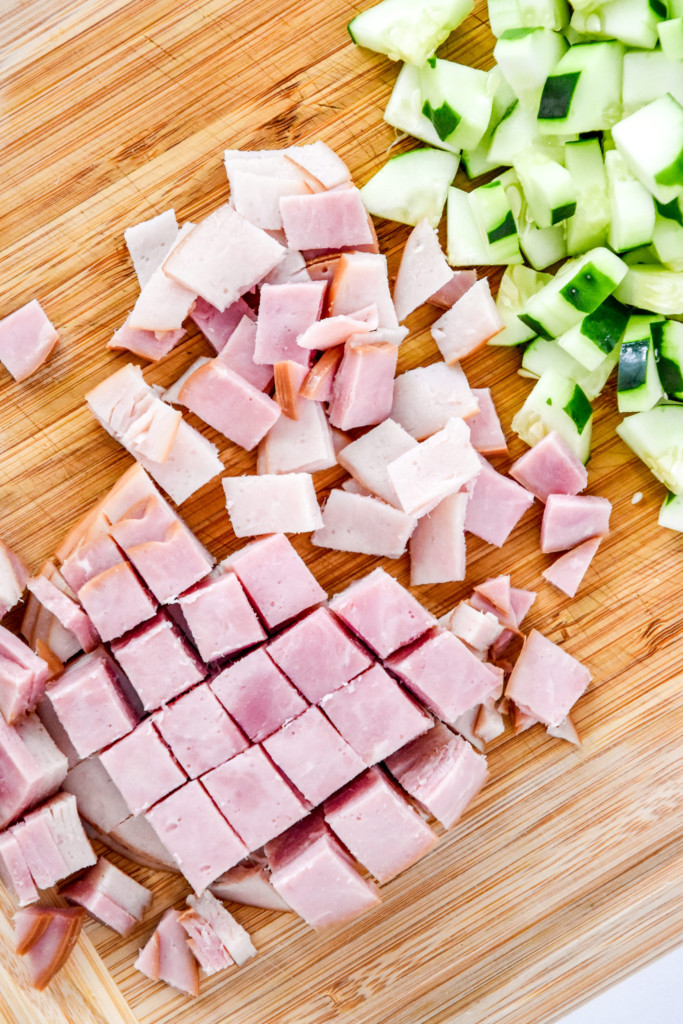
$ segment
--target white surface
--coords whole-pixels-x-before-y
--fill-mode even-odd
[[[653,962],[602,993],[594,999],[560,1019],[557,1024],[654,1024],[680,1024],[683,1020],[683,945]]]

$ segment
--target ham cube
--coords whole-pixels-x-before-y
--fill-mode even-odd
[[[331,189],[351,182],[351,174],[347,166],[334,150],[321,140],[317,140],[312,143],[287,147],[284,151],[289,159],[317,180],[324,189]]]
[[[331,402],[334,390],[334,379],[344,353],[343,345],[325,351],[309,371],[299,391],[301,397],[314,402]]]
[[[328,413],[331,425],[343,430],[380,423],[390,415],[392,409],[394,377],[399,349],[391,343],[368,344],[364,342],[364,335],[357,335],[348,340],[344,347],[344,354],[334,378],[333,394]]]
[[[525,713],[548,726],[558,727],[567,716],[575,702],[583,694],[591,679],[590,672],[582,663],[533,628],[528,635],[508,681],[505,695]]]
[[[253,225],[227,204],[217,209],[191,231],[169,254],[162,265],[164,273],[175,282],[199,295],[222,312],[256,284],[285,256],[285,249],[263,231]]]
[[[62,896],[84,908],[94,917],[123,936],[127,936],[142,919],[152,900],[152,892],[105,858],[100,857],[95,865],[79,879],[61,890]]]
[[[146,720],[126,737],[100,753],[101,762],[125,800],[132,815],[138,814],[146,810],[169,793],[183,785],[187,779],[185,772],[181,769],[164,743],[151,720]]]
[[[556,559],[542,574],[552,585],[570,597],[574,597],[583,578],[601,542],[601,537],[595,537],[585,541]]]
[[[255,359],[256,325],[250,317],[244,315],[219,352],[220,361],[232,371],[243,378],[260,391],[268,391],[273,381],[273,368],[268,364],[257,363]]]
[[[198,416],[229,439],[247,450],[254,448],[270,429],[279,417],[281,411],[277,403],[230,369],[217,357],[195,370],[182,386],[178,399]]]
[[[488,279],[482,278],[473,285],[433,324],[431,333],[446,362],[452,364],[470,355],[478,350],[503,329],[504,325],[491,294]]]
[[[66,592],[67,586],[65,582],[62,590],[54,580],[59,578],[59,574],[48,564],[50,573],[53,578],[41,574],[29,580],[27,586],[30,592],[39,603],[58,620],[62,627],[73,635],[82,649],[87,653],[95,649],[100,642],[100,638],[89,617],[71,596]]]
[[[378,310],[379,326],[396,329],[399,325],[389,288],[386,256],[378,253],[351,252],[342,254],[335,268],[329,290],[328,303],[330,316],[351,315],[358,310],[374,304]]]
[[[483,612],[473,608],[467,601],[461,601],[448,617],[447,628],[457,637],[476,650],[484,653],[499,638],[503,631],[503,626],[495,615],[490,612]]]
[[[157,606],[140,582],[134,571],[128,562],[120,561],[117,564],[100,572],[82,585],[78,591],[78,598],[102,640],[112,640],[149,619],[155,614]]]
[[[544,503],[551,493],[558,493],[574,495],[584,490],[587,484],[587,470],[575,454],[555,431],[551,431],[527,452],[513,463],[509,470],[509,474]]]
[[[280,211],[288,245],[299,250],[336,250],[374,244],[375,240],[359,190],[353,185],[342,189],[302,195],[284,195],[280,201]]]
[[[197,657],[178,629],[170,620],[160,613],[154,619],[112,644],[112,652],[126,673],[145,710],[151,712],[205,678],[207,668]]]
[[[218,570],[215,574],[188,590],[177,599],[177,603],[190,636],[202,659],[207,662],[236,652],[259,643],[265,639],[266,635],[235,573]]]
[[[399,558],[403,553],[417,522],[413,517],[374,498],[358,495],[338,488],[331,491],[323,509],[321,527],[312,534],[311,541],[316,546],[345,551],[350,551],[390,558]]]
[[[284,196],[310,194],[310,189],[303,178],[295,174],[295,169],[292,164],[292,176],[288,178],[257,173],[249,169],[253,162],[237,161],[231,168],[229,173],[231,201],[238,212],[257,227],[270,231],[282,229],[283,224],[280,209],[280,199]]]
[[[241,537],[260,535],[272,533],[296,533],[309,532],[323,526],[323,519],[317,500],[312,477],[309,473],[288,473],[284,475],[247,475],[223,478],[223,483],[226,499],[226,505],[235,535]]]
[[[199,979],[197,962],[188,945],[186,932],[179,922],[180,914],[177,910],[169,909],[163,916],[156,929],[135,962],[135,967],[149,978],[162,981],[187,995],[196,997],[199,993]]]
[[[249,849],[254,850],[283,832],[307,814],[307,807],[269,759],[260,745],[255,745],[210,772],[201,779],[219,809]]]
[[[192,954],[206,975],[212,975],[234,963],[211,925],[202,916],[192,909],[188,909],[181,913],[178,920],[187,936],[187,945]]]
[[[163,261],[175,243],[179,229],[174,210],[170,209],[158,215],[132,226],[124,231],[124,237],[141,290]]]
[[[134,307],[128,317],[127,324],[130,328],[158,332],[175,331],[181,329],[184,321],[197,298],[197,290],[178,281],[171,280],[162,270],[163,262],[154,269],[142,288]],[[171,256],[176,248],[180,247],[192,232],[195,225],[187,222],[177,233],[172,245],[165,258]]]
[[[19,557],[5,543],[0,540],[0,618],[4,617],[6,613],[20,601],[27,581],[29,577],[29,572]]]
[[[395,421],[389,418],[341,450],[337,457],[340,464],[362,485],[377,496],[395,507],[399,506],[398,497],[388,475],[387,467],[393,460],[417,447],[417,441]]]
[[[419,366],[402,374],[395,380],[391,417],[417,440],[422,440],[443,429],[450,418],[470,418],[478,411],[478,403],[461,367],[457,364],[450,366],[443,362],[437,362],[426,366]]]
[[[297,337],[297,344],[304,349],[323,351],[343,344],[353,335],[361,334],[376,330],[379,324],[377,307],[374,303],[362,309],[357,311],[350,315],[342,315],[327,317],[311,324],[302,334]]]
[[[154,724],[175,758],[190,778],[195,778],[230,759],[249,745],[247,738],[225,710],[208,685],[204,684],[195,688],[155,714]]]
[[[465,520],[468,501],[467,492],[457,492],[446,497],[428,513],[419,519],[410,540],[410,586],[465,580],[466,565]]]
[[[479,406],[479,410],[467,419],[470,430],[470,438],[474,448],[482,455],[506,454],[508,450],[507,444],[496,408],[492,398],[490,388],[473,388],[472,392]]]
[[[466,740],[456,735],[443,724],[437,723],[434,728],[393,755],[387,761],[388,769],[404,790],[448,829],[455,824],[485,783],[488,775],[486,757],[476,752]]]
[[[481,467],[480,461],[469,440],[469,430],[463,419],[450,419],[444,428],[422,442],[415,448],[398,457],[387,465],[387,473],[398,497],[400,507],[407,513],[418,517],[430,511],[446,497],[456,492],[469,483],[479,474]]]
[[[36,885],[40,888],[49,888],[75,872],[95,863],[96,857],[78,816],[75,798],[71,794],[61,793],[28,815],[23,821],[12,828],[12,834],[16,840]]]
[[[518,522],[534,502],[534,496],[519,484],[498,472],[484,459],[480,457],[481,471],[472,482],[466,509],[465,529],[484,540],[498,547],[503,545]]]
[[[259,648],[223,670],[210,684],[212,691],[227,711],[235,720],[253,742],[258,742],[304,711],[307,706],[306,702],[268,656],[263,648]]]
[[[430,225],[427,219],[423,219],[412,230],[404,247],[394,287],[393,299],[399,321],[401,321],[452,280],[453,272],[446,260],[436,232]]]
[[[609,522],[612,506],[608,499],[596,496],[549,494],[547,498],[541,526],[541,551],[545,553],[570,549],[593,537],[603,537],[609,534]]]
[[[137,328],[130,327],[127,321],[113,335],[107,344],[107,348],[116,351],[127,351],[154,362],[159,361],[170,353],[183,338],[186,332],[183,328],[158,332]]]
[[[245,318],[253,322],[257,317],[249,305],[241,298],[221,311],[200,297],[191,311],[191,318],[218,354],[222,351],[235,331]]]
[[[37,300],[34,299],[0,320],[0,361],[16,381],[22,381],[32,375],[47,359],[59,339],[59,335]]]
[[[27,712],[33,710],[42,697],[50,674],[49,666],[14,634],[0,625],[0,710],[7,723],[11,725]]]
[[[320,318],[326,286],[321,280],[273,285],[264,284],[261,289],[255,341],[255,359],[257,363],[273,364],[288,359],[308,367],[309,354],[297,344],[298,337]]]
[[[320,608],[304,617],[269,643],[267,650],[271,658],[309,701],[316,702],[371,666],[372,660],[367,652],[349,634],[334,615],[327,608]]]
[[[0,833],[0,880],[5,888],[14,893],[20,906],[26,906],[38,900],[39,894],[27,863],[15,836],[9,830]]]
[[[0,788],[0,829],[18,817],[25,811],[57,791],[67,772],[67,759],[58,748],[35,714],[29,713],[21,718],[14,726],[8,726],[0,716],[0,777],[2,781]]]
[[[310,707],[301,715],[285,725],[263,742],[263,747],[275,763],[309,803],[316,806],[364,770],[366,766],[362,759],[342,737],[318,708]]]
[[[437,842],[437,836],[381,770],[374,767],[325,803],[324,812],[326,822],[355,858],[380,882],[387,882],[412,865],[432,849]]]
[[[226,560],[225,565],[236,574],[249,597],[268,629],[273,629],[325,600],[327,595],[285,536],[281,534],[274,534],[245,546]]]
[[[324,411],[319,403],[299,396],[295,404],[296,418],[281,415],[259,445],[257,470],[259,474],[312,473],[335,466],[336,458],[331,430]]]
[[[498,678],[488,665],[482,662],[452,633],[447,630],[437,630],[387,659],[386,664],[415,696],[441,719],[451,722],[474,706],[484,703],[498,688]]]
[[[432,720],[398,685],[381,666],[377,664],[321,700],[320,706],[342,735],[369,767],[382,760],[414,738],[432,727]]]
[[[436,619],[395,579],[379,567],[363,578],[355,581],[330,601],[330,609],[382,659],[414,640],[436,625]]]
[[[220,899],[250,906],[280,911],[287,911],[291,909],[273,887],[270,878],[270,871],[260,864],[246,862],[231,869],[212,884],[210,891]]]
[[[189,905],[198,916],[202,918],[213,931],[227,952],[232,961],[241,966],[249,959],[256,954],[256,950],[247,932],[208,890],[199,897],[190,895],[187,901]]]

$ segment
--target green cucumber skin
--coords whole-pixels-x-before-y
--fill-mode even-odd
[[[551,226],[561,222],[574,215],[577,205],[576,200],[565,204],[552,210],[551,217]]]
[[[580,436],[590,420],[592,413],[592,407],[588,399],[580,386],[576,384],[571,397],[562,410],[571,418],[575,425]]]
[[[440,140],[444,141],[454,132],[461,120],[461,116],[445,101],[440,107],[434,109],[428,99],[423,103],[422,114],[430,120],[434,127]]]
[[[517,229],[512,212],[510,211],[499,225],[487,233],[487,237],[489,244],[493,243],[517,233]]]
[[[654,198],[655,208],[660,216],[674,221],[683,227],[683,212],[679,199],[674,199],[664,205]]]
[[[629,314],[623,306],[609,296],[595,311],[586,315],[582,323],[581,333],[606,354],[610,353],[622,339],[629,319]]]
[[[548,77],[543,89],[537,118],[544,120],[561,120],[566,118],[569,112],[573,95],[581,72],[576,71]]]
[[[536,334],[548,340],[552,340],[553,336],[540,322],[528,314],[519,313],[518,318]]]
[[[680,341],[677,345],[675,337],[669,341],[667,337],[671,330],[672,326],[669,321],[656,321],[650,325],[650,329],[660,381],[667,395],[680,400],[683,396],[683,345]]]
[[[683,150],[681,150],[675,159],[666,167],[657,172],[654,177],[657,183],[666,186],[679,186],[683,185]]]
[[[614,282],[591,262],[587,262],[581,269],[560,291],[560,295],[570,304],[582,312],[591,314],[614,290]]]
[[[618,392],[632,391],[645,385],[647,378],[647,371],[650,342],[650,337],[622,343],[618,371],[617,388]]]

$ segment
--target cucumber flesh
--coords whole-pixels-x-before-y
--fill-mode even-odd
[[[610,216],[608,235],[609,246],[617,252],[621,252],[652,243],[655,223],[655,207],[653,197],[636,177],[631,172],[621,155],[616,149],[605,153],[605,167],[607,178]]]
[[[664,391],[668,397],[683,401],[683,323],[670,320],[660,320],[652,323],[650,327],[659,376]]]
[[[614,293],[615,297],[621,302],[636,308],[650,311],[668,316],[679,316],[683,307],[683,273],[668,270],[657,264],[640,264],[628,266],[626,274]]]
[[[541,338],[535,338],[527,347],[524,353],[520,372],[522,376],[540,377],[546,370],[551,369],[574,380],[579,384],[587,398],[592,401],[600,394],[618,362],[620,348],[616,347],[595,370],[589,371],[555,342]]]
[[[633,48],[653,49],[658,40],[657,28],[659,19],[649,0],[609,0],[590,11],[574,11],[570,24],[579,32],[592,37],[603,39],[615,39]]]
[[[569,255],[576,255],[598,246],[604,246],[607,242],[607,234],[609,219],[606,177],[603,156],[599,140],[594,138],[565,143],[564,149],[564,162],[567,169],[571,174],[577,193],[577,205],[575,213],[566,223],[566,233],[567,251]]]
[[[561,34],[545,28],[508,30],[497,41],[493,54],[499,68],[522,105],[536,114],[545,81],[567,48],[567,42]]]
[[[404,132],[432,146],[455,154],[459,154],[459,147],[440,138],[431,120],[422,113],[424,102],[420,88],[420,75],[418,67],[405,63],[398,75],[384,113],[384,120],[398,131]]]
[[[514,162],[514,166],[532,216],[538,226],[544,228],[551,227],[572,216],[575,212],[577,204],[577,191],[570,173],[566,168],[543,153],[532,149],[520,154]]]
[[[622,90],[623,116],[627,117],[644,106],[668,92],[683,105],[683,65],[678,61],[669,59],[662,51],[646,52],[631,51],[625,53],[623,65],[623,85]]]
[[[512,429],[528,444],[532,446],[554,429],[559,434],[581,461],[585,463],[589,459],[592,429],[592,409],[589,401],[580,387],[575,381],[565,377],[550,368],[540,377],[521,408],[512,420]]]
[[[612,133],[617,148],[632,172],[658,202],[666,204],[683,194],[683,107],[668,92],[614,125]]]
[[[393,60],[400,60],[420,66],[424,64],[437,48],[448,36],[473,10],[473,0],[382,0],[382,2],[362,12],[350,21],[347,28],[352,39],[356,44],[384,54]]]
[[[449,187],[456,173],[459,161],[457,156],[435,149],[421,148],[390,159],[360,190],[366,208],[371,214],[414,226],[421,220],[426,218],[430,225],[436,229],[441,219]]]
[[[663,396],[663,389],[659,377],[650,327],[653,317],[634,315],[629,320],[620,349],[617,389],[618,406],[619,412],[638,412],[651,409]]]
[[[668,490],[660,509],[658,519],[658,525],[670,529],[683,533],[683,497],[676,495]]]
[[[548,228],[539,228],[531,215],[523,190],[515,173],[512,169],[501,176],[512,211],[516,221],[520,247],[526,258],[535,270],[542,270],[564,258],[567,254],[564,222]]]
[[[621,115],[621,96],[624,47],[615,40],[572,45],[559,61],[545,82],[538,112],[538,125],[542,133],[563,135],[608,129],[618,121]]]
[[[630,317],[626,309],[610,297],[592,313],[585,316],[583,320],[557,339],[557,344],[589,371],[596,370],[621,341]]]
[[[447,60],[435,59],[426,63],[419,71],[419,79],[422,102],[422,113],[432,124],[441,141],[460,148],[472,148],[477,146],[487,129],[491,118],[493,98],[489,88],[487,72]]]
[[[551,279],[551,275],[540,273],[523,265],[507,266],[502,276],[496,299],[496,306],[499,314],[505,325],[503,329],[490,340],[489,344],[497,346],[513,346],[530,340],[535,336],[533,331],[518,319],[517,314],[527,299]]]
[[[617,432],[634,453],[646,464],[656,478],[662,482],[671,492],[677,495],[683,493],[683,405],[670,405],[664,404],[625,418],[617,427]]]

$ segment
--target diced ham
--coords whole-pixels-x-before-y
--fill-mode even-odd
[[[367,489],[393,506],[398,507],[398,497],[389,479],[387,467],[394,459],[417,447],[416,440],[398,424],[389,418],[341,450],[337,457],[339,463],[358,481]]]
[[[364,340],[364,334],[350,337],[344,347],[344,354],[334,379],[333,393],[328,412],[330,424],[343,430],[380,423],[390,415],[392,409],[394,378],[398,354],[397,347],[389,343],[367,344]]]
[[[339,315],[324,318],[313,323],[297,338],[297,344],[304,349],[323,351],[344,343],[351,336],[374,331],[379,325],[377,307],[374,303],[349,315]]]
[[[518,629],[521,624],[533,605],[537,596],[536,592],[520,588],[510,587],[510,599],[511,611]]]
[[[148,719],[140,724],[134,731],[100,753],[100,761],[125,799],[131,814],[139,814],[185,783],[187,779],[186,774],[179,766],[155,729],[152,721]]]
[[[179,228],[174,209],[169,209],[158,215],[127,228],[124,232],[125,241],[141,288],[145,286],[156,269],[160,266],[176,240]]]
[[[257,470],[258,474],[311,473],[334,466],[336,461],[331,430],[325,413],[319,402],[312,401],[300,396],[296,403],[296,419],[281,415],[259,445]]]
[[[224,477],[223,482],[227,508],[235,535],[240,538],[277,532],[282,533],[301,533],[320,529],[323,525],[323,520],[316,496],[312,476],[308,473],[289,473],[281,475],[247,475]]]
[[[256,173],[250,169],[252,162],[238,161],[229,171],[231,201],[238,212],[256,226],[265,230],[277,230],[282,228],[283,224],[280,212],[280,199],[285,196],[310,194],[310,188],[302,177],[296,175],[293,166],[291,178]]]
[[[37,300],[33,299],[0,321],[0,361],[16,381],[23,381],[34,373],[47,359],[59,339],[59,335]]]
[[[472,482],[468,500],[465,521],[465,529],[484,540],[498,547],[503,545],[521,518],[534,501],[534,496],[519,484],[498,472],[484,459],[480,457],[481,471]]]
[[[410,577],[411,587],[437,583],[459,581],[465,578],[466,566],[465,519],[469,496],[463,491],[445,497],[428,513],[419,519],[410,539]]]
[[[141,951],[135,963],[137,969],[153,980],[160,980],[186,994],[195,997],[199,994],[199,979],[197,962],[188,946],[186,932],[179,922],[180,912],[169,908],[163,916],[147,944]]]
[[[213,883],[210,889],[219,899],[279,911],[287,911],[291,909],[272,885],[269,871],[258,863],[245,863],[232,868]]]
[[[105,834],[89,826],[89,831],[105,845],[136,863],[157,870],[175,873],[179,872],[179,867],[167,848],[162,842],[144,815],[128,816],[122,823]]]
[[[450,418],[469,418],[478,411],[478,403],[462,369],[458,364],[450,366],[443,362],[437,362],[427,366],[414,368],[398,376],[395,381],[391,417],[417,440],[422,440],[443,429]]]
[[[74,903],[85,908],[91,915],[123,936],[128,935],[141,920],[152,899],[152,892],[105,858],[100,857],[95,865],[79,879],[61,890],[61,895]]]
[[[130,815],[128,806],[98,757],[96,755],[85,759],[70,768],[62,784],[62,788],[76,797],[79,813],[87,822],[107,834],[123,823]]]
[[[326,801],[324,810],[325,820],[352,855],[380,882],[387,882],[419,860],[437,844],[437,836],[379,768],[372,768],[337,795]]]
[[[156,604],[139,581],[129,563],[121,561],[119,563],[97,574],[81,586],[78,591],[78,598],[98,632],[102,640],[112,640],[152,617],[156,611]]]
[[[273,381],[273,368],[268,364],[256,363],[254,359],[256,335],[256,324],[250,317],[245,315],[241,319],[224,344],[219,352],[220,361],[231,370],[243,378],[260,391],[268,391]]]
[[[61,566],[61,575],[74,592],[78,592],[85,583],[94,578],[102,572],[118,565],[123,561],[121,552],[112,539],[104,533],[89,539],[83,538],[71,551]],[[105,519],[102,523],[102,530],[108,529],[109,524]]]
[[[299,391],[308,372],[306,368],[300,364],[289,360],[285,360],[274,364],[275,399],[280,406],[284,415],[291,419],[298,419],[298,399]]]
[[[472,392],[479,407],[478,411],[468,418],[468,425],[470,429],[471,441],[476,450],[483,455],[507,454],[508,449],[507,444],[491,394],[490,388],[473,388]]]
[[[208,662],[254,645],[265,639],[266,635],[236,575],[232,573],[219,570],[212,576],[188,590],[178,598],[177,603],[193,642],[204,661]]]
[[[468,290],[477,282],[476,270],[454,270],[452,274],[450,281],[430,296],[428,301],[439,308],[448,309]]]
[[[328,293],[328,316],[351,315],[356,311],[373,304],[377,307],[379,322],[379,326],[396,329],[399,325],[389,288],[386,256],[379,254],[354,252],[342,254],[335,269]]]
[[[452,364],[472,354],[503,329],[504,325],[491,294],[488,279],[482,278],[473,285],[433,324],[431,333],[447,363]]]
[[[4,617],[7,612],[18,603],[22,596],[29,574],[28,570],[16,553],[0,540],[0,618]]]
[[[336,487],[330,493],[322,511],[322,524],[311,536],[311,541],[315,546],[392,558],[398,558],[404,553],[409,539],[416,525],[416,520],[410,515],[374,498],[351,493]]]
[[[488,774],[486,756],[477,753],[465,739],[456,735],[444,724],[437,723],[432,730],[412,742],[387,760],[387,767],[402,787],[426,810],[437,818],[445,828],[449,829],[456,823],[486,781]]]
[[[533,628],[527,637],[507,684],[506,696],[525,713],[549,726],[559,726],[590,682],[591,674],[583,664]]]
[[[17,840],[9,829],[0,833],[0,880],[5,888],[15,894],[20,906],[26,906],[38,900],[39,894],[27,863]]]
[[[75,797],[69,793],[59,793],[49,801],[30,813],[18,824],[13,826],[11,831],[18,844],[36,885],[40,888],[48,888],[77,871],[95,864],[96,857],[78,815]]]
[[[503,631],[503,627],[496,616],[490,612],[483,612],[473,608],[467,601],[461,601],[452,612],[449,618],[447,627],[452,633],[477,651],[486,651],[496,641]]]
[[[207,670],[178,629],[162,612],[156,617],[112,644],[112,652],[128,677],[145,710],[152,711],[204,679]]]
[[[290,159],[316,178],[325,189],[330,189],[351,182],[351,174],[346,164],[322,139],[314,142],[302,145],[290,146],[284,151]]]
[[[74,634],[85,653],[92,651],[100,642],[99,636],[90,619],[81,607],[66,593],[44,575],[40,575],[29,580],[27,585],[29,590],[40,603],[57,617],[63,627]]]
[[[321,190],[322,186],[317,177],[291,158],[287,149],[275,150],[268,149],[262,150],[225,149],[224,154],[224,163],[229,182],[232,183],[232,177],[235,170],[248,170],[252,173],[266,178],[270,177],[288,180],[295,178],[305,181],[308,185],[310,191]]]
[[[607,536],[609,532],[609,522],[612,506],[608,499],[595,496],[551,494],[547,498],[541,526],[541,551],[545,553],[570,549],[591,538]]]
[[[570,597],[574,597],[595,554],[601,541],[602,537],[594,537],[583,542],[560,556],[546,569],[542,573],[543,577],[554,586]]]
[[[197,297],[197,289],[177,281],[171,280],[164,272],[160,263],[152,272],[142,289],[126,323],[129,328],[158,332],[176,331],[180,330]],[[179,230],[166,258],[172,255],[176,248],[181,246],[192,232],[195,225],[187,223]]]
[[[130,327],[126,321],[113,335],[107,344],[107,349],[128,351],[151,361],[157,362],[169,354],[183,338],[186,332],[181,328],[176,330],[154,331]]]
[[[300,283],[312,280],[307,268],[305,258],[299,250],[288,247],[283,258],[262,280],[262,284],[269,284]],[[285,244],[286,240],[282,231],[282,238],[275,239]]]
[[[418,516],[426,514],[448,495],[454,493],[473,480],[480,472],[480,461],[469,440],[469,430],[464,420],[454,418],[447,421],[445,427],[387,465],[387,473],[399,499],[399,506],[407,513]]]
[[[326,284],[318,281],[272,285],[264,284],[261,288],[256,333],[254,358],[257,363],[273,364],[283,360],[290,360],[308,366],[309,353],[297,344],[297,340],[321,315]]]
[[[306,702],[270,658],[262,647],[225,668],[210,684],[212,691],[227,711],[241,727],[252,742],[260,741],[303,712],[307,706]]]
[[[587,470],[567,444],[555,431],[551,431],[527,452],[515,461],[509,469],[509,474],[544,503],[552,492],[574,495],[584,490],[587,484]]]
[[[77,941],[82,927],[85,911],[81,908],[30,907],[16,912],[14,920],[15,928],[16,952],[25,959],[31,985],[39,991],[44,990],[52,979],[64,965]]]
[[[548,735],[571,743],[576,746],[581,746],[581,739],[569,715],[557,726],[548,726],[546,730]]]
[[[218,356],[199,368],[186,380],[180,391],[179,400],[198,416],[229,439],[247,450],[254,448],[270,429],[279,417],[281,411],[277,403],[225,365]]]
[[[342,189],[302,195],[284,195],[280,201],[280,211],[288,245],[301,250],[338,250],[345,247],[354,248],[364,245],[372,245],[375,240],[359,190],[354,185]]]
[[[0,625],[0,710],[8,724],[12,725],[28,711],[32,711],[42,698],[50,672],[46,662],[36,654],[20,639]]]
[[[394,287],[393,298],[399,322],[429,299],[433,294],[449,284],[454,274],[446,260],[436,232],[430,225],[427,219],[423,219],[414,228],[408,238],[404,247]]]
[[[263,231],[252,224],[226,203],[213,212],[176,245],[162,265],[164,273],[175,282],[199,295],[222,312],[251,288],[285,256],[285,249]]]
[[[168,458],[173,448],[183,415],[158,398],[151,398],[148,406],[128,427],[121,432],[121,442],[136,458],[143,457],[155,463],[162,463]]]
[[[200,297],[191,312],[191,318],[199,328],[218,354],[223,350],[237,328],[245,318],[255,323],[256,315],[248,304],[241,298],[221,311]]]
[[[212,975],[234,963],[221,941],[208,921],[194,910],[190,908],[180,914],[178,921],[186,933],[188,947],[206,975]]]
[[[248,933],[208,890],[199,897],[190,895],[187,901],[191,908],[210,925],[233,961],[239,966],[243,965],[246,961],[256,954],[256,950]]]
[[[502,715],[495,706],[490,706],[489,703],[480,705],[474,726],[474,734],[485,744],[489,743],[505,732],[505,723]]]
[[[300,394],[302,398],[319,402],[330,401],[333,395],[334,385],[334,378],[344,353],[342,345],[326,350],[309,371],[300,389]]]
[[[195,688],[158,712],[154,718],[154,724],[178,762],[190,778],[195,778],[224,762],[247,747],[249,742],[241,730],[225,710],[208,685],[204,684]]]

